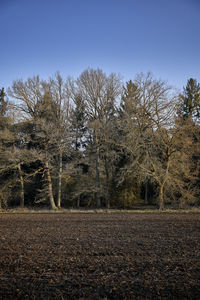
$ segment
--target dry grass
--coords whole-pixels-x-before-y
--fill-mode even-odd
[[[4,209],[0,209],[0,213],[9,214],[9,213],[16,214],[18,213],[23,214],[42,214],[49,213],[53,214],[74,213],[78,213],[85,214],[92,213],[92,214],[96,213],[100,214],[104,213],[108,214],[123,213],[137,213],[141,214],[146,213],[162,214],[171,213],[179,214],[186,213],[186,214],[191,213],[200,213],[200,209],[199,207],[195,207],[184,209],[171,209],[167,208],[163,210],[155,209],[157,208],[140,207],[132,209],[83,209],[85,208],[77,209],[76,208],[66,209],[64,208],[55,210],[51,210],[47,208],[38,209],[36,208],[23,208],[17,207],[19,208]]]

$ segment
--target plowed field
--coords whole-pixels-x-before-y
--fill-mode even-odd
[[[93,214],[74,213],[60,214],[0,214],[0,299],[200,299],[200,214],[159,214],[133,213]]]

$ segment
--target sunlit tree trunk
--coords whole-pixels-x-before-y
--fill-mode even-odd
[[[50,202],[50,206],[53,211],[54,209],[55,211],[56,207],[54,200],[53,193],[52,183],[50,171],[49,167],[49,163],[47,153],[46,154],[45,165],[47,177],[48,189],[49,196]]]
[[[164,209],[164,195],[163,194],[164,186],[165,185],[161,184],[159,190],[159,209],[162,210]]]
[[[167,182],[169,171],[170,161],[170,157],[168,152],[167,162],[167,164],[164,178],[163,182],[160,183],[159,194],[159,209],[162,210],[164,209],[164,187],[166,182]],[[169,150],[167,150],[168,151],[169,153]]]
[[[62,172],[63,167],[62,162],[62,152],[60,149],[59,156],[59,166],[58,181],[58,193],[57,206],[60,210],[61,207],[61,188]]]

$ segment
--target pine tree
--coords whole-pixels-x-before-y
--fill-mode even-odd
[[[0,90],[0,115],[3,116],[5,115],[7,109],[7,105],[8,103],[5,99],[6,93],[5,95],[4,88],[3,88],[1,89]]]
[[[200,84],[196,82],[198,81],[196,79],[190,78],[187,82],[187,84],[185,88],[184,86],[184,90],[182,95],[180,95],[181,101],[179,115],[183,117],[183,119],[187,119],[190,118],[196,121],[200,119]]]

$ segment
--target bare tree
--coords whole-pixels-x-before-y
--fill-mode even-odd
[[[110,143],[112,124],[114,118],[115,112],[115,107],[116,101],[121,92],[121,85],[120,78],[114,74],[110,74],[108,77],[102,70],[87,69],[80,75],[76,82],[79,92],[82,97],[85,101],[86,105],[86,109],[88,117],[88,126],[91,132],[91,137],[92,141],[95,160],[96,178],[96,206],[99,207],[101,206],[100,195],[101,197],[101,168],[102,158],[104,158],[104,165],[106,176],[106,190],[108,190],[109,173],[108,168],[108,146]],[[107,195],[106,205],[109,206],[108,197]],[[101,156],[102,151],[105,155]],[[108,196],[108,191],[106,193]]]
[[[70,150],[72,142],[72,133],[70,129],[71,125],[71,119],[72,107],[70,102],[70,98],[67,91],[67,83],[63,81],[61,75],[57,72],[54,78],[50,78],[50,87],[52,100],[56,103],[56,108],[57,110],[55,123],[56,129],[56,133],[55,137],[56,141],[56,146],[58,149],[57,162],[58,160],[58,178],[57,183],[58,181],[57,192],[57,207],[61,209],[61,188],[63,168],[63,151],[70,153]]]
[[[171,89],[163,82],[159,80],[154,80],[149,72],[147,75],[139,74],[134,82],[129,82],[125,90],[124,97],[125,115],[124,113],[125,120],[123,120],[126,130],[126,135],[124,145],[131,155],[132,157],[132,163],[128,166],[128,170],[130,170],[131,165],[139,175],[145,178],[148,177],[155,181],[159,188],[159,205],[160,209],[164,209],[164,188],[169,180],[170,174],[170,169],[176,150],[175,136],[174,138],[175,131],[171,131],[174,125],[174,117],[176,110],[176,96],[174,96]]]
[[[49,89],[49,85],[39,79],[39,76],[37,76],[24,82],[20,80],[13,83],[12,89],[8,90],[11,97],[16,99],[19,101],[16,105],[16,108],[22,112],[25,120],[32,122],[33,126],[32,138],[35,148],[38,152],[38,157],[43,161],[48,185],[48,193],[50,201],[50,205],[52,209],[56,208],[53,195],[51,174],[50,173],[50,166],[49,155],[50,149],[53,144],[52,138],[55,132],[54,127],[53,120],[55,120],[55,111],[52,106],[53,104],[50,93]]]
[[[70,113],[71,109],[67,93],[66,84],[59,73],[57,72],[54,77],[50,78],[48,81],[40,80],[39,76],[31,78],[24,82],[20,80],[14,82],[12,88],[9,93],[12,98],[17,99],[16,107],[21,113],[21,118],[27,120],[33,124],[33,128],[31,135],[32,143],[38,152],[38,157],[44,165],[44,172],[47,183],[49,199],[50,199],[50,205],[52,209],[56,208],[54,197],[54,191],[56,189],[57,201],[57,207],[61,208],[61,187],[63,167],[63,151],[69,151],[71,144],[70,121]],[[55,189],[53,187],[52,175],[57,174],[57,188]]]
[[[8,191],[11,185],[14,187],[16,185],[18,177],[20,182],[20,206],[24,208],[24,183],[23,172],[21,166],[21,158],[18,151],[16,149],[19,139],[19,132],[16,132],[15,127],[14,121],[11,117],[9,113],[10,103],[5,98],[5,94],[3,88],[0,93],[0,173],[2,178],[1,191],[1,197],[4,201],[4,206],[7,205],[7,199],[6,194],[9,195]],[[23,160],[25,160],[26,155],[24,154]]]

